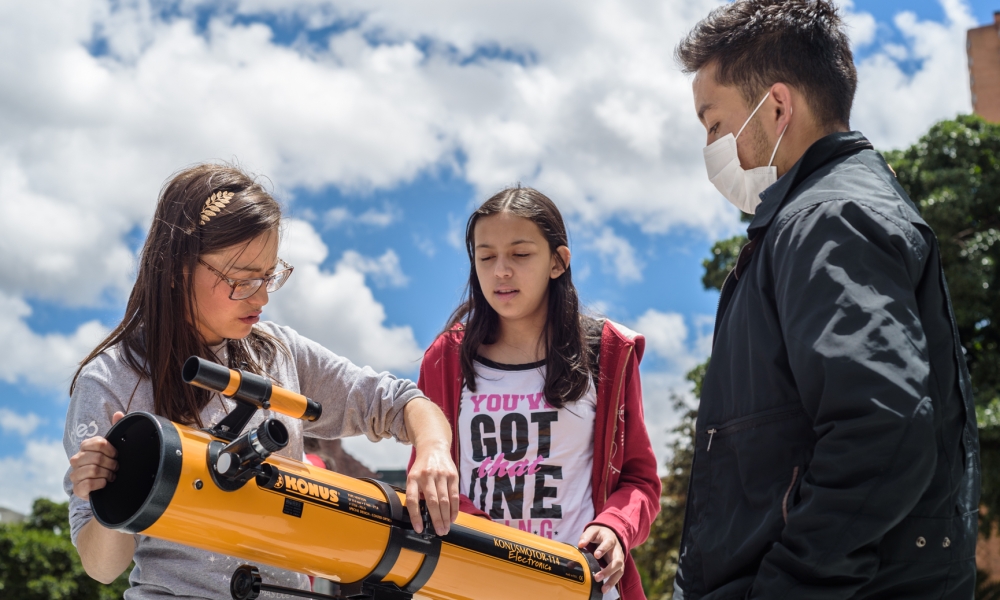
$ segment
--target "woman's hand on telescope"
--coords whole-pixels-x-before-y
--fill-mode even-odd
[[[617,536],[611,529],[600,525],[591,525],[584,530],[577,547],[584,548],[592,544],[598,545],[593,554],[596,559],[604,558],[607,565],[602,570],[595,574],[595,580],[604,583],[602,587],[602,593],[608,593],[624,574],[624,553]]]
[[[108,483],[114,480],[118,465],[116,458],[117,452],[108,440],[98,435],[85,440],[81,443],[79,452],[70,458],[71,471],[70,478],[73,484],[73,491],[75,495],[84,500],[89,500],[90,493],[96,490],[104,488]],[[125,414],[119,411],[112,416],[112,425],[118,422]]]
[[[423,522],[420,513],[419,500],[423,497],[436,534],[441,535],[447,534],[453,521],[458,517],[459,509],[458,472],[450,454],[451,444],[451,427],[441,410],[426,398],[419,397],[409,401],[404,410],[404,417],[415,451],[414,461],[408,472],[406,487],[406,503],[414,530],[419,533],[423,530]]]
[[[77,539],[77,549],[84,569],[89,576],[104,584],[111,584],[129,565],[133,559],[136,541],[132,535],[103,527],[95,519],[91,519],[80,529]],[[91,492],[105,487],[109,481],[113,481],[117,470],[116,449],[103,437],[95,436],[82,441],[79,452],[70,459],[72,470],[70,474],[74,494],[84,500],[88,500]],[[125,415],[119,411],[114,413],[111,420],[113,426]]]

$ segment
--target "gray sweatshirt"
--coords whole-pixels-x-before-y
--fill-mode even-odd
[[[365,434],[372,442],[392,436],[401,442],[410,443],[403,417],[403,408],[409,400],[422,395],[413,382],[357,366],[292,330],[269,322],[261,322],[256,326],[284,342],[290,351],[291,360],[280,354],[268,373],[284,388],[304,394],[323,405],[323,415],[315,422],[309,423],[267,411],[258,411],[246,429],[255,427],[268,416],[280,419],[288,428],[291,442],[279,453],[300,460],[303,456],[303,434],[328,439]],[[125,600],[141,600],[166,597],[228,599],[230,577],[237,567],[250,562],[136,534],[135,566],[130,577],[131,588],[125,593]],[[63,441],[68,458],[77,453],[83,440],[96,435],[106,435],[114,412],[153,411],[152,386],[147,378],[140,378],[126,364],[115,347],[92,361],[83,368],[70,401]],[[70,498],[69,518],[74,545],[82,527],[93,518],[89,503],[74,495],[68,472],[63,485]],[[308,588],[308,578],[303,575],[259,564],[264,582],[289,587]],[[200,415],[205,427],[217,424],[236,404],[231,399],[215,394]],[[224,344],[214,349],[222,364],[228,364]]]

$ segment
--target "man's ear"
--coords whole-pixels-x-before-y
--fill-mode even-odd
[[[556,279],[562,275],[570,265],[571,255],[570,249],[566,246],[559,246],[552,255],[552,264],[550,274],[550,279]]]
[[[770,110],[768,114],[769,119],[764,121],[766,127],[771,129],[776,139],[786,128],[790,122],[791,117],[793,113],[793,96],[791,88],[786,83],[775,83],[770,89]]]

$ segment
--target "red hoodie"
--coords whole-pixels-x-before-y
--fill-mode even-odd
[[[622,600],[646,600],[639,576],[629,552],[647,539],[651,524],[658,512],[661,487],[656,461],[644,422],[639,366],[645,344],[644,337],[610,321],[605,321],[602,333],[594,436],[595,442],[592,477],[592,495],[595,517],[591,523],[606,526],[615,532],[625,552],[625,573],[617,585]],[[421,366],[418,387],[442,409],[452,426],[452,459],[459,465],[457,421],[463,381],[458,351],[464,331],[457,327],[438,337],[425,353]],[[460,494],[461,511],[488,518],[487,514],[479,510],[464,494]]]

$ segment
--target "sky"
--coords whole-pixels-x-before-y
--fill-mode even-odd
[[[689,77],[680,73],[671,56],[676,42],[720,0],[461,1],[455,0],[225,0],[56,0],[0,3],[0,174],[0,468],[15,485],[0,486],[0,505],[26,513],[34,497],[64,498],[60,483],[68,465],[61,443],[70,380],[77,364],[120,319],[160,186],[177,170],[202,161],[231,160],[263,178],[286,209],[281,254],[297,270],[265,309],[264,318],[285,324],[356,362],[415,379],[421,356],[460,299],[469,269],[461,238],[471,209],[502,188],[519,183],[536,187],[554,199],[569,224],[575,281],[586,306],[647,336],[642,372],[647,425],[660,463],[664,462],[674,415],[670,394],[691,395],[682,375],[707,357],[718,294],[702,289],[700,264],[715,240],[741,232],[738,213],[708,183],[700,155],[705,136],[693,112]],[[860,76],[851,123],[883,150],[911,145],[933,122],[971,111],[965,52],[965,30],[991,21],[997,0],[841,0]],[[355,438],[345,446],[372,468],[402,468],[409,448]]]

